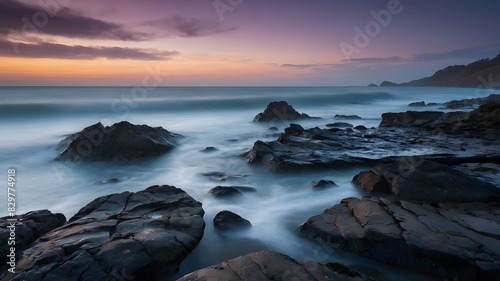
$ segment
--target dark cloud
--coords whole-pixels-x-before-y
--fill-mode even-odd
[[[207,21],[203,21],[198,19],[192,18],[188,18],[178,15],[173,16],[157,20],[145,22],[143,25],[150,26],[161,29],[168,36],[193,37],[200,37],[204,36],[232,31],[238,28],[233,26],[228,27],[224,26],[217,22]]]
[[[343,62],[372,64],[389,63],[395,63],[404,61],[404,59],[400,57],[396,56],[391,56],[393,57],[373,58],[363,58],[347,59],[343,60]]]
[[[132,48],[110,47],[101,47],[71,46],[44,42],[35,44],[15,43],[3,40],[0,40],[0,57],[44,58],[69,59],[75,59],[90,60],[99,58],[116,59],[147,60],[167,60],[178,54],[178,52],[172,51],[163,51]]]
[[[0,35],[13,34],[31,36],[35,33],[63,36],[73,38],[104,39],[127,41],[143,41],[154,38],[154,35],[142,32],[135,32],[127,30],[121,25],[83,16],[77,15],[71,10],[67,8],[43,6],[39,7],[31,6],[16,1],[8,0],[2,0],[0,3]],[[56,0],[51,2],[57,3]]]
[[[500,53],[500,45],[493,45],[491,46],[485,46],[469,48],[459,49],[446,52],[438,53],[425,53],[417,55],[414,58],[415,61],[433,61],[453,59],[470,59],[489,58],[494,57]]]

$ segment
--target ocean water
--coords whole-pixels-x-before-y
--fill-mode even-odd
[[[107,194],[126,191],[138,191],[155,184],[168,184],[181,188],[203,204],[207,226],[204,237],[200,244],[181,265],[179,276],[197,269],[258,250],[276,250],[298,259],[315,260],[321,262],[336,261],[381,272],[391,280],[432,280],[425,276],[388,266],[346,252],[329,250],[297,236],[294,232],[296,226],[312,216],[337,203],[343,198],[361,195],[351,183],[352,176],[369,167],[287,173],[273,173],[249,164],[239,155],[251,149],[255,140],[273,140],[278,137],[267,129],[274,125],[282,131],[289,123],[258,124],[251,122],[256,114],[262,111],[271,100],[286,100],[297,110],[323,119],[297,122],[305,127],[322,126],[332,122],[335,114],[357,114],[365,119],[348,121],[354,125],[377,126],[380,122],[381,113],[406,111],[408,103],[422,100],[440,103],[455,99],[482,97],[491,94],[488,90],[449,88],[288,87],[166,87],[149,89],[125,87],[0,87],[0,170],[3,175],[0,179],[7,181],[7,168],[17,168],[16,202],[18,215],[38,208],[64,213],[68,219],[91,200]],[[185,136],[181,144],[170,153],[153,158],[122,163],[115,162],[73,163],[53,161],[58,152],[55,147],[66,135],[98,122],[109,125],[124,120],[137,124],[163,127],[168,130]],[[220,210],[229,210],[239,214],[251,221],[253,228],[246,232],[223,234],[213,230],[212,219]],[[255,187],[258,191],[233,200],[218,200],[207,195],[208,190],[218,185],[242,185]],[[328,179],[337,182],[338,187],[317,191],[309,188],[310,181]],[[238,176],[220,183],[201,174],[215,171]],[[7,215],[7,187],[0,189],[0,197],[5,207],[0,207],[0,216]],[[210,153],[200,152],[207,146],[217,147],[217,151]],[[107,184],[98,183],[111,178],[118,178],[120,182]],[[411,110],[433,110],[441,106],[430,106]]]

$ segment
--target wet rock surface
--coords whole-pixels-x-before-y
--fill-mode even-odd
[[[54,229],[63,225],[66,221],[65,215],[58,213],[54,214],[47,210],[38,210],[11,217],[9,216],[0,218],[0,241],[3,241],[0,245],[0,254],[1,268],[0,276],[7,271],[3,267],[8,260],[7,255],[10,254],[10,248],[15,247],[17,253],[25,249],[33,242],[44,234]],[[13,238],[11,232],[15,234]],[[12,244],[13,241],[16,244]]]
[[[214,227],[219,230],[224,231],[236,230],[240,230],[248,228],[252,226],[250,222],[239,215],[229,211],[225,210],[218,213],[213,219]]]
[[[305,113],[301,113],[297,112],[294,108],[285,101],[274,101],[269,103],[265,110],[263,112],[256,115],[253,121],[256,122],[273,122],[288,121],[306,119],[319,119],[316,117],[311,117]]]
[[[332,187],[337,185],[334,181],[330,180],[320,179],[322,180],[316,181],[311,182],[310,187],[314,189],[322,189]]]
[[[361,186],[369,193],[384,194],[394,194],[396,198],[408,200],[430,200],[434,202],[483,202],[500,201],[500,189],[496,187],[492,184],[478,179],[458,170],[452,168],[448,166],[425,160],[420,157],[403,157],[397,163],[387,164],[381,164],[376,166],[370,171],[364,171],[354,177],[353,182]]]
[[[259,281],[282,280],[310,280],[308,281],[331,280],[360,281],[363,280],[373,281],[377,280],[356,271],[351,270],[344,266],[337,264],[326,264],[326,265],[311,261],[298,261],[280,253],[268,251],[263,252],[257,252],[235,258],[210,267],[204,268],[184,276],[178,281],[221,281],[238,280]]]
[[[209,195],[219,198],[225,198],[237,196],[243,196],[243,193],[241,192],[237,189],[231,186],[217,186],[209,190]]]
[[[413,201],[398,201],[392,202],[383,198],[362,197],[364,198],[346,198],[338,204],[326,210],[321,214],[310,218],[296,230],[302,235],[320,242],[332,248],[346,249],[375,259],[429,273],[450,280],[499,280],[500,270],[500,202],[479,203],[432,203]]]
[[[500,102],[500,94],[492,94],[488,96],[480,98],[473,98],[469,99],[455,100],[448,102],[444,103],[444,108],[453,109],[477,106],[489,103]]]
[[[23,252],[17,265],[17,272],[14,276],[8,275],[5,280],[167,280],[177,271],[179,264],[198,243],[202,237],[204,229],[203,210],[200,204],[183,191],[172,186],[152,186],[136,193],[127,192],[105,196],[96,199],[84,207],[65,225],[45,234]]]
[[[383,119],[379,128],[340,129],[336,128],[322,129],[317,127],[303,130],[289,129],[280,135],[276,141],[265,142],[261,141],[255,142],[253,148],[245,154],[249,162],[259,164],[270,170],[276,171],[313,168],[331,168],[361,165],[374,165],[381,162],[386,163],[394,162],[398,157],[412,155],[423,156],[427,159],[446,164],[460,164],[469,162],[488,163],[500,163],[500,108],[500,104],[487,104],[469,113],[465,112],[452,112],[448,113],[427,111],[421,112],[412,111],[401,113],[387,113],[382,115]]]
[[[80,132],[70,135],[61,141],[58,147],[61,152],[55,160],[82,161],[97,161],[120,160],[127,160],[155,156],[165,153],[173,149],[178,143],[182,136],[177,134],[172,133],[160,127],[153,128],[146,125],[134,125],[126,121],[122,121],[111,126],[104,127],[100,122],[85,128]]]

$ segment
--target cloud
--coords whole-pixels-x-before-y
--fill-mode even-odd
[[[395,63],[404,61],[404,59],[400,57],[396,56],[391,56],[393,57],[373,58],[362,58],[346,59],[342,61],[344,62],[358,63],[371,64],[390,63]]]
[[[490,46],[484,46],[469,48],[459,49],[446,52],[438,53],[424,53],[416,55],[412,60],[421,62],[432,61],[444,60],[453,59],[468,59],[489,58],[497,56],[500,52],[500,45],[494,45]]]
[[[129,31],[122,25],[88,17],[77,15],[70,9],[59,7],[50,11],[49,7],[38,7],[27,5],[17,1],[6,0],[0,2],[0,35],[15,34],[33,35],[33,33],[39,33],[74,38],[97,39],[103,39],[127,41],[145,41],[156,37],[149,33]]]
[[[0,57],[44,58],[69,59],[91,60],[99,58],[116,59],[147,60],[168,60],[179,53],[175,51],[164,51],[133,48],[109,47],[94,46],[90,47],[77,45],[78,46],[71,46],[44,42],[35,44],[16,43],[4,40],[0,40]]]
[[[174,15],[169,17],[157,20],[145,22],[144,21],[143,25],[158,28],[162,30],[167,33],[167,37],[172,35],[182,37],[200,37],[232,31],[238,28],[234,26],[223,26],[219,23],[214,21],[203,21],[198,19],[192,18],[188,18],[178,15]]]

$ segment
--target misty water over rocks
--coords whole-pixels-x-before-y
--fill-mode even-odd
[[[156,184],[175,185],[202,203],[207,224],[203,238],[198,246],[181,265],[179,277],[192,271],[258,250],[278,251],[300,260],[308,259],[320,262],[335,261],[351,265],[375,267],[391,279],[423,280],[421,275],[407,276],[407,270],[399,270],[346,252],[330,250],[299,237],[294,232],[297,225],[348,197],[360,197],[361,193],[351,182],[353,176],[372,167],[355,167],[275,173],[255,165],[249,165],[241,155],[251,149],[255,141],[274,141],[291,122],[253,123],[253,119],[270,101],[285,100],[298,111],[321,119],[292,121],[305,128],[320,127],[336,122],[335,115],[356,115],[362,117],[349,120],[341,119],[355,126],[378,127],[382,113],[407,111],[409,103],[422,100],[438,103],[459,99],[483,97],[491,93],[487,90],[448,88],[373,88],[357,87],[295,88],[157,88],[143,100],[123,100],[121,96],[130,94],[131,88],[28,87],[22,88],[1,87],[0,130],[11,133],[2,136],[0,142],[3,152],[0,158],[2,168],[16,167],[18,175],[17,192],[18,214],[34,210],[45,209],[71,217],[83,206],[99,196],[126,191],[134,192]],[[54,161],[57,155],[56,145],[68,135],[98,122],[108,126],[124,120],[137,124],[146,124],[153,127],[161,126],[169,131],[184,136],[177,147],[168,153],[157,157],[125,162],[68,162]],[[215,230],[212,223],[214,216],[221,210],[228,210],[240,215],[251,222],[253,228],[234,233],[222,233]],[[256,188],[256,192],[244,192],[242,196],[223,198],[211,196],[208,191],[217,186],[244,186]],[[328,188],[311,189],[311,181],[332,180],[337,184]],[[440,105],[427,106],[421,110],[438,110]],[[208,153],[203,151],[207,147],[215,148]],[[268,130],[275,125],[279,131]],[[4,197],[6,191],[2,188],[0,195]],[[7,215],[1,209],[0,216]],[[206,176],[207,172],[217,176]]]

